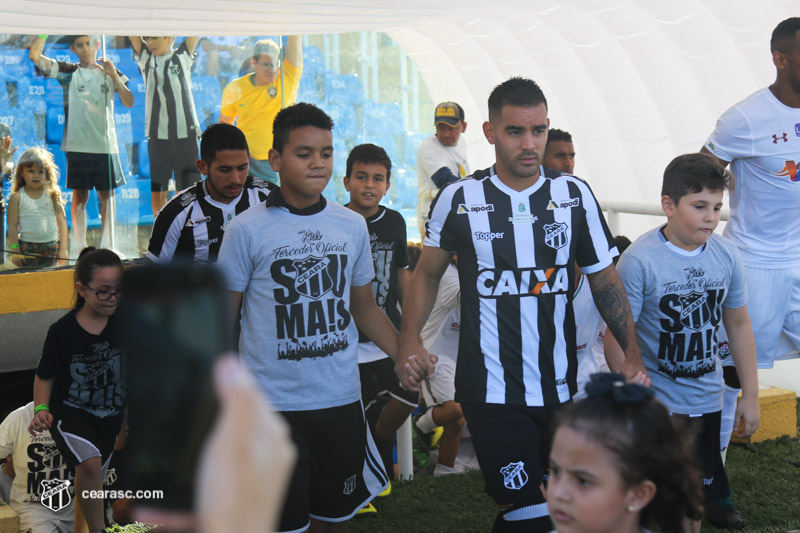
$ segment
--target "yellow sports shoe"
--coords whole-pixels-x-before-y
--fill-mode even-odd
[[[391,493],[392,488],[391,481],[389,481],[386,489],[377,495],[378,498],[383,498],[388,497]]]
[[[435,448],[439,446],[439,442],[443,434],[444,430],[442,426],[441,426],[434,428],[433,435],[431,441],[431,447]]]
[[[363,507],[358,511],[357,510],[356,516],[372,516],[377,514],[377,508],[371,503],[369,503]]]

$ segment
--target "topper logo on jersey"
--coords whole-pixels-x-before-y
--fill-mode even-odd
[[[481,213],[482,212],[494,212],[494,204],[474,204],[468,205],[464,204],[460,204],[457,210],[457,214]]]
[[[473,233],[477,240],[490,241],[496,239],[502,239],[505,232],[481,232],[477,231]]]
[[[551,200],[547,206],[547,210],[554,210],[559,208],[563,209],[576,207],[580,205],[580,198],[570,198],[567,200],[561,201]]]
[[[552,267],[554,268],[542,269],[496,270],[488,269],[480,271],[477,277],[477,289],[481,298],[498,298],[504,296],[537,296],[543,294],[564,294],[568,292],[569,288],[568,272],[566,267]]]
[[[504,484],[506,488],[513,490],[519,490],[526,485],[529,479],[528,475],[524,469],[524,462],[520,461],[518,462],[511,462],[506,466],[501,468],[500,471],[504,478]]]
[[[566,223],[556,222],[556,223],[544,225],[545,235],[545,243],[550,247],[556,249],[562,248],[568,244],[568,238],[567,231],[568,227]]]
[[[780,172],[775,173],[775,175],[789,177],[792,182],[796,182],[800,181],[800,177],[798,177],[798,163],[792,160],[786,160],[784,167]]]
[[[70,480],[65,480],[54,479],[50,480],[42,480],[41,483],[42,492],[40,498],[40,504],[54,512],[57,512],[69,505],[71,501],[71,496],[69,490]]]

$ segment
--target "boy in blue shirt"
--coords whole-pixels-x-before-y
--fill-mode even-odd
[[[636,240],[621,258],[617,267],[630,302],[643,359],[657,396],[675,416],[683,417],[696,435],[695,446],[706,499],[706,508],[730,505],[730,490],[719,450],[719,437],[723,390],[722,371],[719,363],[717,333],[722,322],[729,333],[731,349],[744,392],[736,411],[736,425],[743,423],[739,436],[749,436],[759,427],[759,412],[755,344],[746,306],[747,297],[741,256],[733,244],[713,233],[719,222],[724,190],[729,187],[729,174],[709,156],[702,154],[687,154],[676,158],[666,167],[662,187],[662,207],[668,219],[665,225],[647,232]],[[607,332],[605,346],[606,356],[613,371],[622,360],[622,352],[613,336]],[[700,531],[700,521],[692,523],[695,531]]]

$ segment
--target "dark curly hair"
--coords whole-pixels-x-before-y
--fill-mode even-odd
[[[649,504],[641,510],[640,521],[644,528],[656,523],[663,533],[684,533],[683,522],[684,516],[696,521],[701,518],[703,497],[700,479],[693,462],[693,440],[679,421],[669,415],[667,409],[644,388],[637,385],[625,385],[621,375],[603,374],[605,381],[620,380],[610,386],[602,385],[590,393],[592,383],[587,385],[588,398],[565,407],[556,417],[556,427],[566,426],[602,446],[610,452],[619,468],[621,478],[628,488],[647,480],[655,484],[656,492]]]
[[[301,102],[285,108],[278,113],[275,118],[273,124],[273,148],[281,154],[292,130],[307,126],[311,126],[330,131],[334,128],[334,121],[322,110],[312,104]]]

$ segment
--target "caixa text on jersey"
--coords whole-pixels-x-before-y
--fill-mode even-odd
[[[482,298],[498,298],[504,296],[538,296],[544,294],[566,294],[570,289],[568,271],[566,266],[560,266],[544,269],[525,269],[507,270],[485,269],[479,272],[477,278],[477,291]]]

